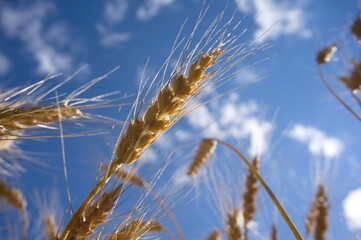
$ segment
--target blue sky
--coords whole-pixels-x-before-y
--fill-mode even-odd
[[[360,128],[359,123],[327,90],[318,76],[315,56],[320,49],[334,42],[340,47],[332,62],[323,67],[326,78],[336,90],[350,105],[359,110],[346,88],[335,79],[340,76],[349,74],[352,69],[351,59],[360,57],[359,46],[348,31],[359,11],[359,3],[355,0],[346,1],[306,0],[290,1],[284,0],[228,1],[214,0],[198,32],[204,31],[211,20],[227,6],[226,15],[230,15],[236,10],[236,19],[246,16],[240,27],[249,28],[239,41],[254,41],[258,44],[271,43],[271,48],[245,60],[236,67],[247,69],[241,71],[228,83],[210,96],[214,96],[247,83],[254,82],[198,109],[186,117],[150,149],[143,159],[145,166],[150,166],[171,153],[174,148],[178,149],[170,158],[171,162],[159,185],[167,181],[185,189],[193,189],[192,202],[175,208],[188,239],[202,239],[215,227],[223,227],[216,203],[200,204],[207,194],[207,189],[201,180],[207,181],[206,169],[198,181],[185,179],[184,172],[192,158],[201,137],[216,137],[230,142],[251,158],[256,154],[261,155],[261,171],[303,231],[303,220],[319,181],[323,182],[328,189],[331,202],[330,239],[351,238],[358,234],[361,228],[361,207],[354,204],[361,201],[361,194],[358,157],[361,153],[358,142]],[[6,88],[33,83],[51,74],[64,73],[53,82],[59,82],[85,65],[85,69],[70,82],[59,89],[61,93],[69,92],[96,77],[103,75],[119,65],[119,69],[85,93],[84,98],[118,90],[122,92],[117,97],[137,92],[143,70],[146,76],[153,77],[169,55],[174,41],[183,23],[187,20],[181,35],[187,37],[192,29],[203,4],[202,0],[143,0],[139,1],[119,0],[91,1],[3,1],[0,10],[0,69],[1,87]],[[108,140],[113,147],[116,139],[104,137],[70,138],[65,139],[71,193],[77,205],[93,185],[97,170],[97,164],[104,158],[110,158],[103,152],[112,152],[106,145]],[[31,200],[35,187],[45,192],[53,188],[59,189],[61,199],[60,204],[64,210],[68,207],[62,173],[61,148],[59,139],[23,142],[19,146],[45,162],[52,167],[26,166],[27,172],[13,182],[24,190]],[[291,239],[289,231],[268,200],[267,196],[262,193],[260,210],[264,212],[255,219],[254,235],[266,240],[269,229],[275,218],[279,227],[281,239]],[[100,109],[100,113],[123,121],[130,108],[125,107],[120,112],[115,108]],[[231,161],[232,155],[225,150],[218,150],[211,163],[217,166],[217,161]],[[271,58],[252,67],[252,63],[269,57]],[[116,137],[119,127],[114,130],[104,127]],[[124,103],[131,103],[134,98],[120,100]],[[245,171],[239,165],[240,175],[244,177]],[[210,215],[219,221],[207,221]],[[201,211],[194,217],[189,216],[196,211]],[[267,229],[267,233],[262,233],[261,228]],[[231,168],[235,163],[226,163]]]

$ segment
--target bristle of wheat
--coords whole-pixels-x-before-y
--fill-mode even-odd
[[[115,205],[115,203],[121,192],[122,186],[120,185],[111,191],[100,194],[99,200],[94,203],[88,205],[86,209],[84,210],[83,215],[78,218],[75,224],[70,231],[70,232],[66,239],[69,240],[89,237],[95,233],[95,229],[102,224],[106,222],[106,219]]]
[[[358,15],[358,16],[355,20],[353,24],[350,29],[352,34],[355,36],[358,41],[361,41],[361,15]]]
[[[215,64],[218,56],[222,54],[219,46],[210,53],[203,55],[194,63],[189,68],[187,76],[180,74],[176,75],[165,87],[161,89],[157,96],[144,112],[143,116],[139,119],[133,119],[130,123],[124,135],[120,139],[115,150],[116,162],[119,164],[130,164],[139,158],[143,151],[153,143],[164,131],[170,127],[185,110],[188,102],[190,98],[197,94],[201,88],[207,81],[207,76],[205,72],[208,68]]]
[[[121,180],[134,185],[137,186],[142,187],[142,188],[146,186],[146,182],[133,171],[127,171],[122,168],[117,168],[114,173],[114,176],[118,177]],[[103,164],[101,165],[102,169],[107,171],[108,170],[108,166]]]
[[[227,230],[227,239],[230,240],[242,240],[241,226],[240,223],[241,212],[239,209],[235,209],[228,215]]]
[[[273,223],[271,230],[271,240],[277,240],[277,229],[275,225]]]
[[[55,223],[54,217],[51,215],[45,215],[43,221],[44,221],[45,229],[48,239],[49,240],[56,240],[57,230],[58,228]]]
[[[345,84],[350,90],[353,94],[355,94],[360,91],[361,91],[361,62],[355,60],[354,63],[354,68],[350,76],[344,76],[339,78],[339,80]]]
[[[82,112],[78,109],[73,107],[63,105],[58,108],[53,106],[49,107],[37,107],[39,106],[24,109],[22,108],[7,109],[6,111],[0,112],[0,125],[7,130],[13,131],[26,129],[30,127],[34,127],[42,124],[46,124],[58,122],[60,117],[61,119],[74,118],[78,118],[83,116]]]
[[[220,240],[221,235],[221,231],[219,230],[214,230],[207,238],[206,240]]]
[[[246,181],[246,188],[245,192],[243,196],[243,213],[245,228],[247,228],[248,223],[252,220],[257,209],[255,202],[256,202],[256,197],[259,190],[259,186],[258,188],[257,183],[258,182],[257,177],[253,172],[253,171],[249,170],[248,175]],[[259,168],[259,159],[260,158],[256,157],[252,160],[252,164],[257,171]]]
[[[162,225],[154,221],[142,221],[136,220],[131,223],[127,227],[111,236],[108,240],[137,240],[146,234],[150,232],[160,232],[164,230],[164,229]]]
[[[191,164],[187,173],[187,175],[191,177],[196,175],[200,169],[208,160],[214,152],[216,148],[217,143],[215,140],[211,139],[203,139],[193,160]]]
[[[328,214],[329,208],[328,197],[327,197],[325,188],[323,185],[319,185],[316,202],[317,200],[317,216],[315,220],[315,229],[314,236],[315,240],[326,240],[326,234],[328,227]]]
[[[322,64],[330,62],[334,54],[337,50],[337,46],[335,44],[331,44],[331,45],[319,51],[317,55],[316,60],[318,64]]]

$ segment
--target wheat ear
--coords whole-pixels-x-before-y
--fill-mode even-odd
[[[23,238],[26,239],[28,228],[29,223],[27,210],[26,209],[27,202],[23,195],[19,189],[13,188],[5,184],[4,182],[0,181],[0,197],[2,198],[12,206],[17,209],[20,213],[22,217],[23,224],[22,231]]]
[[[329,208],[328,197],[327,197],[325,188],[323,185],[319,185],[318,190],[316,197],[317,207],[317,216],[315,220],[315,229],[314,236],[315,240],[326,240],[326,234],[328,227],[328,214]]]
[[[57,234],[58,228],[55,223],[54,216],[52,215],[47,215],[43,217],[43,219],[45,227],[46,234],[48,238],[48,240],[57,240]]]
[[[271,230],[271,240],[277,240],[277,229],[275,225],[273,223]]]
[[[57,107],[55,106],[41,107],[37,106],[29,108],[25,109],[21,108],[8,109],[4,109],[0,110],[0,125],[7,130],[13,131],[26,129],[29,127],[34,127],[43,124],[47,124],[57,122],[59,121],[59,113]],[[59,107],[60,113],[60,117],[64,119],[73,118],[78,118],[83,116],[82,112],[77,108],[63,105]]]
[[[235,209],[228,215],[227,228],[227,239],[230,240],[242,240],[242,236],[240,222],[241,212],[239,209]]]
[[[331,61],[334,54],[337,50],[337,46],[334,44],[332,44],[320,50],[317,55],[316,60],[318,64],[323,64],[327,63]]]
[[[358,41],[361,41],[361,15],[358,15],[350,29],[352,34],[355,36]]]
[[[164,230],[163,226],[160,224],[156,222],[152,221],[142,221],[136,220],[131,223],[125,228],[117,233],[116,233],[109,238],[109,240],[137,240],[149,232],[160,232]]]
[[[183,114],[184,114],[189,100],[199,92],[199,91],[209,79],[205,73],[206,70],[217,62],[217,57],[221,55],[220,45],[211,52],[211,53],[203,55],[194,63],[189,68],[187,75],[179,74],[174,77],[166,86],[161,89],[157,96],[144,112],[143,116],[139,119],[134,119],[130,122],[126,132],[120,139],[115,150],[116,162],[119,164],[129,164],[137,160],[145,149],[149,146]]]
[[[129,183],[139,187],[144,188],[147,186],[146,182],[139,176],[137,175],[135,171],[127,171],[120,167],[121,168],[117,168],[113,174],[121,180],[125,182],[125,183]],[[106,171],[109,169],[109,166],[104,164],[103,165],[102,163],[101,168]]]
[[[217,142],[215,140],[211,139],[203,139],[193,160],[191,164],[187,173],[187,175],[191,177],[196,175],[200,169],[208,160],[214,152],[215,151]]]
[[[258,180],[257,177],[252,170],[249,169],[248,175],[246,181],[246,190],[243,196],[243,215],[244,219],[245,237],[246,240],[248,239],[248,223],[252,220],[257,209],[256,205],[255,203],[257,194],[259,190],[259,188],[257,185]],[[252,160],[252,164],[254,168],[258,171],[259,169],[259,159],[260,158],[256,157]]]
[[[219,230],[214,230],[207,238],[206,240],[220,240],[221,235],[221,231]]]
[[[111,191],[102,193],[98,201],[94,203],[88,205],[88,207],[84,210],[83,214],[76,219],[76,224],[74,224],[68,235],[66,239],[70,240],[89,237],[95,233],[95,229],[102,224],[106,222],[106,220],[114,206],[115,206],[115,202],[118,198],[122,189],[122,185],[118,186]]]

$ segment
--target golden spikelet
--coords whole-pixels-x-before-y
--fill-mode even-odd
[[[277,229],[275,225],[273,223],[271,230],[271,240],[277,240]]]
[[[335,44],[331,44],[331,45],[319,51],[317,55],[316,60],[318,64],[322,64],[330,62],[334,54],[337,50],[337,46]]]
[[[227,239],[230,240],[242,240],[241,226],[240,225],[239,221],[241,216],[241,212],[239,209],[235,209],[228,215],[227,230]]]
[[[195,157],[192,162],[187,173],[187,175],[191,177],[196,175],[200,169],[208,160],[214,152],[216,148],[217,143],[216,140],[210,139],[203,139],[199,147]]]
[[[150,232],[160,232],[164,230],[163,226],[160,224],[154,221],[145,221],[135,220],[126,227],[120,231],[116,233],[109,238],[109,240],[136,240],[140,238],[144,235]]]
[[[0,197],[2,198],[12,206],[17,209],[20,213],[22,217],[23,224],[22,229],[22,234],[24,239],[26,239],[29,221],[28,223],[28,216],[26,208],[27,203],[20,190],[6,185],[4,182],[0,181]]]
[[[245,236],[247,240],[247,227],[248,223],[252,220],[257,209],[256,205],[255,204],[257,194],[259,190],[259,188],[257,185],[258,179],[257,181],[257,176],[249,169],[248,175],[246,181],[246,189],[244,194],[243,195],[243,211],[244,223],[246,231]],[[256,157],[252,160],[252,164],[254,168],[258,171],[259,167],[259,159],[260,158]]]
[[[326,234],[328,227],[328,214],[329,208],[328,197],[327,197],[325,188],[323,185],[319,185],[317,196],[317,216],[315,222],[315,229],[314,236],[315,240],[326,240]]]
[[[358,16],[355,20],[350,30],[351,30],[351,33],[355,36],[358,41],[361,41],[361,15],[358,15]]]
[[[70,240],[89,237],[95,233],[95,229],[102,224],[106,222],[106,219],[115,205],[115,202],[119,196],[122,188],[122,184],[111,191],[102,193],[97,202],[88,205],[86,209],[84,210],[83,214],[76,219],[76,223],[72,227],[66,239]]]
[[[347,76],[340,77],[339,80],[345,84],[353,94],[355,94],[360,91],[361,91],[361,62],[356,60],[352,63],[354,64],[354,68],[350,76],[347,77]]]
[[[57,239],[56,235],[57,235],[58,228],[55,223],[54,217],[51,215],[47,215],[43,217],[43,219],[45,227],[46,234],[48,238],[48,240],[55,240]]]
[[[6,108],[0,110],[0,126],[5,129],[11,131],[22,130],[26,129],[30,127],[35,127],[44,124],[54,123],[59,121],[59,119],[78,118],[83,116],[82,112],[77,108],[63,105],[58,108],[55,106],[51,106],[43,107],[39,106],[27,108]]]
[[[312,204],[312,206],[306,218],[305,224],[306,232],[306,236],[308,236],[313,233],[314,233],[315,240],[322,240],[326,239],[326,232],[328,228],[327,218],[328,214],[329,205],[328,204],[328,199],[325,192],[325,187],[321,184],[319,184],[317,192],[315,198]]]
[[[220,240],[221,235],[221,231],[219,230],[214,230],[207,238],[206,240]]]
[[[115,152],[116,159],[115,160],[117,164],[129,164],[137,160],[141,155],[144,150],[148,147],[166,130],[184,113],[191,98],[197,94],[204,85],[209,80],[207,74],[205,74],[206,70],[217,62],[217,59],[222,53],[220,45],[211,52],[211,53],[203,55],[194,63],[190,67],[187,75],[178,74],[164,87],[161,90],[153,101],[148,107],[141,118],[131,120],[125,134],[120,139],[116,147]]]

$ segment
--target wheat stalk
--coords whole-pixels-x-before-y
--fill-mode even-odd
[[[191,164],[187,172],[187,175],[191,177],[196,175],[200,169],[208,160],[214,152],[215,151],[217,142],[215,140],[211,139],[203,139]]]
[[[271,240],[277,240],[278,239],[277,236],[277,229],[275,225],[273,223],[271,230]]]

